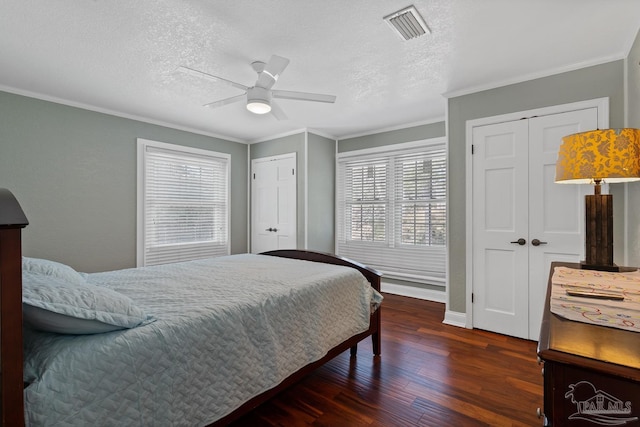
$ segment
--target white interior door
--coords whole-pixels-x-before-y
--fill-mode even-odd
[[[528,339],[538,339],[548,276],[551,261],[579,261],[583,255],[584,229],[584,195],[590,191],[589,186],[555,184],[555,165],[562,136],[597,128],[598,111],[596,107],[586,109],[473,128],[473,323],[474,327]]]
[[[528,197],[527,193],[528,177],[528,123],[522,120],[473,128],[473,321],[474,327],[498,332],[514,336],[528,336],[527,282],[528,278]]]
[[[555,167],[559,147],[563,136],[594,129],[598,127],[598,112],[596,107],[587,109],[533,118],[529,120],[529,205],[530,209],[529,226],[529,236],[531,240],[529,248],[529,339],[538,340],[543,311],[550,266],[552,261],[578,262],[584,258],[584,221],[585,195],[594,191],[590,185],[561,185],[555,183]],[[536,246],[536,239],[542,243]]]
[[[252,224],[251,253],[257,253],[278,249],[295,249],[297,244],[297,216],[296,156],[294,152],[286,155],[252,160],[252,167],[251,212]]]

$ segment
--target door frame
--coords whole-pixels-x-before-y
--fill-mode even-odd
[[[542,116],[562,113],[589,108],[597,108],[598,114],[598,128],[604,129],[609,127],[609,97],[604,97],[579,102],[557,105],[487,117],[477,119],[467,120],[465,130],[465,171],[466,175],[465,194],[465,214],[466,236],[465,265],[466,285],[465,328],[473,329],[473,308],[472,303],[473,281],[473,182],[473,161],[472,157],[473,129],[475,127],[488,125],[518,120],[535,116]]]

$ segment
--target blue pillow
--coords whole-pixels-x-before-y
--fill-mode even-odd
[[[85,280],[84,276],[76,271],[71,267],[64,264],[49,260],[36,258],[22,257],[22,268],[23,272],[26,272],[45,275],[59,278],[71,283],[84,284]]]
[[[33,273],[23,271],[23,317],[26,324],[38,330],[67,334],[91,334],[135,327],[155,321],[153,317],[149,316],[128,297],[111,289],[92,285],[87,283],[72,283],[57,276]]]

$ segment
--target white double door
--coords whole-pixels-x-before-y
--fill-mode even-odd
[[[291,153],[284,155],[252,160],[251,189],[251,220],[252,224],[251,243],[251,253],[257,253],[279,249],[295,249],[297,244],[297,192],[296,153]]]
[[[558,184],[554,183],[557,154],[562,136],[597,128],[599,111],[595,107],[586,109],[502,123],[473,127],[473,169],[472,198],[473,206],[472,315],[474,327],[523,338],[537,340],[543,311],[549,270],[551,261],[578,262],[584,255],[584,195],[592,191],[591,186]]]

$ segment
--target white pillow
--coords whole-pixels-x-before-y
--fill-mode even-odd
[[[44,259],[23,257],[22,260],[22,268],[23,272],[41,274],[62,279],[70,283],[85,284],[85,279],[82,274],[77,272],[71,267],[64,264],[49,260]]]
[[[148,316],[128,297],[120,293],[107,288],[96,286],[86,283],[72,283],[55,276],[23,272],[23,314],[25,323],[36,329],[51,332],[70,334],[93,334],[134,327],[149,323],[155,320],[152,316]]]

